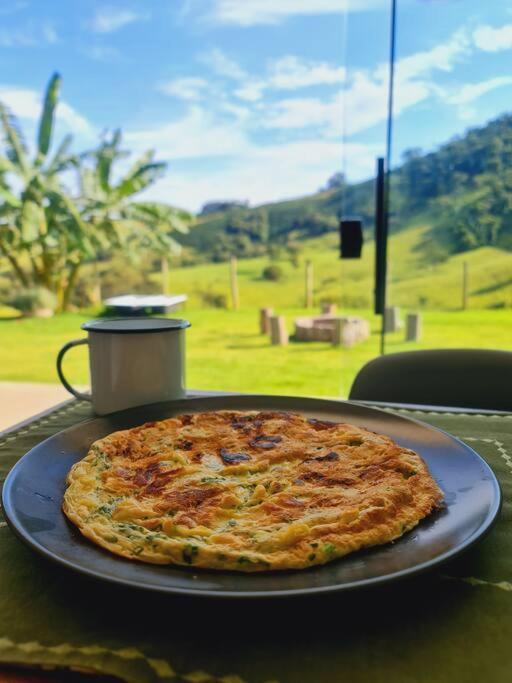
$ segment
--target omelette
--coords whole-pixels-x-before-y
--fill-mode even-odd
[[[63,504],[64,513],[88,539],[117,555],[144,562],[250,572],[306,568],[331,561],[360,549],[394,541],[441,505],[444,497],[419,454],[398,445],[390,438],[353,425],[318,420],[287,412],[254,412],[218,411],[180,415],[111,434],[93,443],[85,458],[76,463],[69,472]]]

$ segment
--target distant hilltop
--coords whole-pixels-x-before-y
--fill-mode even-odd
[[[434,245],[424,245],[434,260],[484,246],[493,246],[512,251],[512,115],[506,114],[481,127],[470,129],[431,152],[425,153],[418,148],[408,150],[403,154],[401,164],[393,170],[391,184],[391,231],[405,230],[420,216],[428,212],[432,225],[431,238]],[[370,180],[349,185],[341,173],[331,176],[324,188],[312,195],[291,200],[266,204],[251,209],[247,201],[231,200],[212,201],[205,204],[198,217],[198,223],[183,240],[184,244],[207,260],[222,261],[234,253],[243,258],[266,253],[271,245],[288,245],[335,230],[341,214],[361,216],[368,234],[373,234],[374,208],[374,181]]]

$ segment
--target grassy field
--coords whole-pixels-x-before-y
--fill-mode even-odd
[[[336,349],[326,343],[292,343],[287,347],[272,347],[267,339],[258,333],[258,310],[254,306],[235,311],[209,309],[201,310],[190,308],[181,314],[193,323],[187,334],[187,382],[189,387],[255,392],[345,397],[359,368],[379,352],[379,319],[366,311],[355,312],[368,318],[372,325],[372,334],[369,340],[351,349]],[[58,382],[55,368],[55,358],[58,350],[65,341],[83,336],[80,324],[94,315],[92,311],[89,315],[68,314],[49,319],[4,320],[0,322],[0,380],[50,382]],[[424,334],[421,343],[404,343],[402,332],[387,335],[387,351],[437,347],[482,347],[512,349],[512,315],[510,310],[469,310],[462,312],[424,312]],[[80,385],[88,382],[86,349],[71,349],[64,367],[69,380]],[[287,309],[285,313],[290,331],[294,317],[305,312],[300,309]]]
[[[391,237],[389,245],[389,283],[388,298],[391,303],[410,309],[445,310],[457,310],[461,307],[463,262],[467,261],[469,274],[469,308],[479,309],[494,307],[512,307],[512,252],[487,247],[451,257],[444,261],[433,264],[428,262],[425,242],[430,225],[427,216],[424,220]],[[283,309],[301,307],[304,301],[304,262],[307,258],[313,262],[315,277],[315,299],[318,306],[323,301],[336,301],[344,308],[372,308],[374,260],[374,243],[370,242],[364,246],[362,259],[339,261],[337,254],[337,235],[328,235],[303,242],[303,251],[299,268],[284,259],[277,262],[283,271],[283,279],[278,284],[261,279],[263,268],[270,263],[268,258],[257,258],[238,261],[239,287],[242,307],[272,306]],[[229,302],[229,265],[225,263],[209,264],[173,269],[170,276],[170,291],[188,294],[191,308],[203,307],[205,293],[215,293],[226,296]]]
[[[304,242],[299,267],[282,258],[283,280],[269,283],[260,276],[268,261],[267,257],[239,261],[238,274],[241,310],[237,311],[204,307],[205,295],[213,293],[223,296],[229,304],[229,265],[225,263],[176,268],[170,274],[170,291],[189,295],[187,309],[181,314],[193,323],[187,334],[187,362],[188,386],[209,389],[326,396],[346,396],[355,375],[362,365],[378,354],[380,320],[370,312],[374,256],[373,243],[365,244],[362,260],[340,261],[336,253],[336,234]],[[404,343],[402,333],[387,335],[388,352],[419,348],[448,347],[480,347],[512,349],[512,253],[490,248],[478,249],[433,265],[426,264],[424,241],[429,226],[428,217],[391,238],[388,301],[402,307],[403,313],[412,310],[422,310],[424,333],[421,343]],[[338,302],[340,312],[360,315],[370,320],[373,334],[369,340],[351,349],[336,349],[326,343],[292,343],[286,348],[272,347],[267,339],[258,334],[258,307],[269,306],[286,316],[289,331],[293,332],[293,319],[304,312],[304,262],[307,258],[313,262],[315,275],[315,310],[325,301]],[[0,320],[0,380],[56,382],[55,359],[58,350],[65,341],[82,336],[80,324],[98,312],[66,314],[49,319]],[[66,371],[71,381],[81,385],[88,381],[86,349],[71,350],[66,361]],[[469,265],[469,310],[461,311],[461,278],[463,260]]]

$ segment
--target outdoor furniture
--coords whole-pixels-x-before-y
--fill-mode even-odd
[[[404,683],[449,683],[480,680],[490,683],[502,683],[510,678],[510,642],[512,635],[512,538],[509,533],[512,483],[512,415],[476,414],[440,408],[437,412],[411,407],[398,410],[403,415],[420,419],[460,437],[484,456],[496,473],[504,494],[503,512],[489,535],[462,558],[417,578],[372,589],[300,599],[220,601],[158,595],[97,582],[45,561],[23,544],[0,522],[0,662],[37,666],[74,667],[112,675],[134,683],[201,681],[205,683],[260,683],[274,681],[281,683],[365,683],[369,681]],[[24,453],[45,438],[92,416],[90,405],[74,399],[0,437],[0,459],[2,479]]]
[[[184,295],[123,295],[109,298],[104,301],[105,306],[113,311],[117,314],[124,316],[131,315],[159,314],[168,313],[177,310],[180,305],[186,302],[188,296]]]
[[[368,363],[358,372],[350,391],[349,399],[464,407],[512,411],[512,352],[496,350],[466,349],[433,349],[390,354],[378,357]]]

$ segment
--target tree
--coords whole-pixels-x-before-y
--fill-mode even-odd
[[[325,186],[319,189],[321,191],[344,188],[346,181],[345,174],[341,172],[336,172],[328,179]]]
[[[153,160],[154,153],[148,150],[114,183],[112,171],[115,162],[129,155],[120,148],[121,134],[119,130],[103,139],[98,148],[78,157],[69,152],[73,138],[66,136],[51,157],[50,152],[61,80],[59,74],[53,74],[46,90],[39,126],[35,156],[30,156],[16,121],[4,105],[0,104],[0,123],[3,130],[5,154],[0,156],[0,244],[0,252],[10,264],[13,275],[22,287],[42,286],[56,294],[59,310],[68,308],[79,271],[84,262],[107,256],[117,249],[125,249],[132,257],[142,249],[149,249],[157,253],[178,251],[179,245],[171,235],[172,231],[187,232],[191,217],[185,212],[163,204],[148,202],[132,202],[133,196],[145,189],[162,175],[166,165]],[[66,190],[61,179],[62,171],[75,168],[79,177],[78,190],[74,196]]]
[[[204,204],[203,205],[199,214],[200,216],[211,215],[209,214],[236,209],[249,209],[249,201],[245,200],[219,200],[217,201],[211,201]]]
[[[228,216],[224,231],[219,237],[215,246],[213,254],[214,260],[225,260],[232,255],[244,258],[259,255],[264,253],[268,245],[269,231],[268,215],[264,209],[249,211],[232,211]]]

